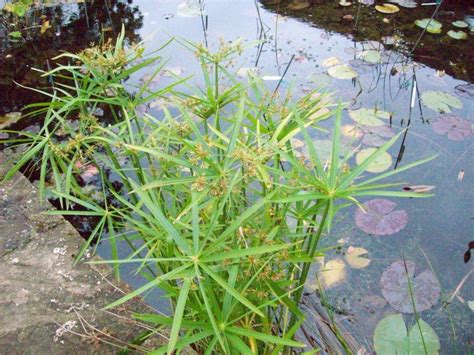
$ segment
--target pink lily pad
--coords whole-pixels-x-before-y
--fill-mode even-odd
[[[441,115],[436,121],[432,122],[432,127],[435,132],[442,135],[447,134],[448,139],[456,141],[461,141],[467,138],[472,135],[472,130],[471,123],[467,120],[456,116],[451,114]]]
[[[440,295],[441,288],[438,280],[431,270],[426,270],[415,276],[415,264],[411,261],[398,260],[390,265],[383,273],[380,281],[383,295],[389,304],[396,310],[403,313],[414,313],[414,307],[418,313],[430,308],[438,302]]]
[[[396,203],[386,199],[373,199],[363,204],[364,210],[358,208],[355,213],[355,221],[357,226],[366,233],[373,234],[378,236],[395,234],[403,229],[406,225],[408,221],[408,217],[405,210],[394,210],[396,206]]]

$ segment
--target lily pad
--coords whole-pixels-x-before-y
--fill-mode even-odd
[[[457,98],[445,93],[436,91],[425,91],[421,96],[421,100],[425,106],[435,111],[445,113],[452,113],[451,108],[461,109],[463,106],[462,102]]]
[[[339,65],[341,64],[341,60],[337,57],[330,57],[328,58],[322,62],[323,67],[330,67],[334,66]]]
[[[380,282],[383,296],[392,307],[398,311],[404,313],[414,313],[414,308],[418,312],[424,311],[430,308],[438,302],[440,295],[441,288],[438,280],[431,270],[426,270],[415,276],[415,264],[411,261],[398,260],[390,265],[383,273]]]
[[[391,167],[392,163],[392,158],[390,154],[385,152],[380,155],[371,163],[370,163],[366,169],[366,171],[373,173],[378,173],[383,172],[387,170]],[[357,165],[361,165],[367,158],[377,151],[377,148],[367,148],[362,150],[356,154],[356,161]]]
[[[374,109],[362,108],[358,110],[349,110],[349,116],[356,122],[363,125],[370,126],[380,126],[385,124],[382,119],[388,120],[390,118],[390,114],[387,112]]]
[[[397,12],[400,11],[399,7],[395,5],[386,3],[382,4],[384,5],[376,5],[375,8],[377,11],[386,14],[392,14]]]
[[[346,277],[346,267],[344,262],[340,259],[334,259],[326,262],[320,271],[319,278],[324,288],[330,288],[338,285],[343,282]]]
[[[308,76],[306,80],[311,83],[315,84],[321,87],[322,86],[329,86],[333,81],[332,77],[325,73],[313,73]]]
[[[353,69],[346,65],[337,65],[339,66],[335,66],[328,69],[328,74],[333,77],[337,79],[347,80],[348,79],[352,79],[358,76],[357,75],[357,74]]]
[[[398,0],[398,5],[405,8],[416,8],[418,6],[417,2],[409,0],[400,0],[399,2]]]
[[[460,141],[464,140],[472,135],[472,128],[471,123],[467,120],[456,116],[451,114],[441,115],[436,121],[434,121],[431,126],[435,132],[442,135],[447,134],[448,139],[456,141]]]
[[[377,354],[384,355],[411,355],[438,354],[440,349],[440,343],[437,335],[430,325],[421,319],[418,319],[418,324],[415,323],[408,331],[403,318],[402,314],[393,314],[385,317],[379,322],[374,332],[374,347]]]
[[[468,28],[469,26],[466,22],[462,21],[456,21],[452,22],[452,25],[459,28]]]
[[[383,125],[381,126],[373,126],[375,127],[364,126],[360,127],[361,132],[362,130],[363,136],[361,142],[366,145],[377,147],[379,147],[386,143],[386,138],[392,138],[395,134],[394,130],[388,125]]]
[[[350,246],[344,256],[345,259],[349,266],[355,269],[361,269],[366,267],[370,264],[371,260],[364,257],[362,256],[368,254],[368,251],[364,248],[360,247],[356,247]]]
[[[467,33],[466,33],[463,31],[455,31],[451,30],[447,32],[447,35],[454,39],[459,40],[464,40],[468,38]]]
[[[201,16],[202,12],[201,6],[199,2],[194,0],[188,0],[178,5],[178,8],[177,15],[183,17],[194,17]]]
[[[426,31],[433,34],[437,34],[441,33],[442,24],[438,21],[434,19],[426,18],[421,20],[416,20],[415,23],[418,27],[425,29],[426,29]]]
[[[7,128],[20,120],[22,116],[20,112],[10,112],[3,116],[0,116],[0,129],[4,129]]]
[[[294,0],[293,2],[288,5],[288,9],[291,10],[300,10],[308,8],[310,5],[310,3],[306,1],[304,1]]]
[[[360,208],[358,208],[355,213],[355,221],[357,226],[362,230],[367,233],[380,236],[395,234],[402,230],[407,224],[408,220],[408,216],[405,210],[395,210],[396,203],[386,199],[372,199],[363,204],[364,211]]]
[[[380,52],[376,50],[366,50],[368,51],[363,51],[360,56],[364,61],[369,63],[372,64],[378,64],[382,62],[382,57]]]
[[[339,3],[340,6],[347,7],[352,5],[352,3],[350,2],[344,1],[346,0],[341,0]]]

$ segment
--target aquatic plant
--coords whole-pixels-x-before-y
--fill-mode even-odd
[[[358,199],[366,196],[415,197],[428,195],[389,189],[400,185],[380,181],[432,159],[426,159],[366,178],[364,172],[396,142],[398,134],[369,154],[357,165],[352,162],[353,152],[342,154],[341,131],[342,104],[331,105],[322,94],[311,92],[299,99],[292,99],[289,92],[283,95],[268,90],[262,80],[250,74],[246,83],[239,82],[226,65],[243,50],[240,42],[224,44],[215,52],[186,41],[180,43],[195,53],[202,69],[204,88],[180,78],[155,90],[150,86],[166,65],[156,53],[145,56],[142,45],[125,45],[123,32],[114,45],[110,43],[89,49],[77,54],[65,53],[59,57],[71,61],[43,74],[54,79],[54,89],[45,93],[51,101],[30,106],[30,115],[39,115],[45,120],[38,133],[22,132],[20,137],[4,141],[24,147],[24,152],[6,178],[10,178],[22,167],[33,166],[39,173],[39,192],[44,197],[48,190],[59,200],[63,209],[49,212],[55,214],[94,217],[97,222],[77,259],[82,257],[86,249],[99,240],[110,243],[113,260],[101,261],[111,264],[119,277],[120,264],[133,263],[148,282],[106,307],[115,307],[154,288],[160,288],[170,302],[172,314],[137,314],[136,318],[158,329],[169,328],[169,342],[156,353],[169,353],[189,347],[207,353],[249,353],[276,354],[305,346],[294,338],[305,317],[299,306],[311,264],[316,256],[324,254],[318,245],[324,232],[330,230],[337,211],[354,204],[362,206]],[[319,123],[334,116],[331,153],[322,160],[314,135]],[[135,87],[126,87],[126,79],[140,70],[154,66],[153,73]],[[158,114],[143,113],[142,107],[158,102],[161,108]],[[308,155],[298,154],[293,141],[298,137],[304,144]],[[92,195],[86,192],[87,183],[94,174],[97,191]],[[132,251],[125,260],[118,257],[126,242]]]

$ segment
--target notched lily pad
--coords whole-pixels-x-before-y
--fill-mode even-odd
[[[408,220],[408,216],[405,210],[395,210],[396,203],[386,199],[372,199],[363,204],[364,211],[360,208],[358,208],[355,213],[355,221],[357,226],[362,230],[367,233],[379,236],[395,234],[402,230],[407,224]]]
[[[459,21],[456,21],[452,22],[452,25],[459,28],[468,28],[469,26],[466,22],[458,20]]]
[[[346,80],[355,78],[358,75],[353,69],[346,65],[337,65],[339,66],[334,66],[328,69],[328,74],[333,77],[337,79]]]
[[[435,91],[425,91],[421,96],[421,100],[425,106],[435,111],[443,113],[452,113],[451,108],[462,109],[463,105],[461,101],[455,97],[443,92]]]
[[[368,252],[365,248],[360,247],[356,247],[350,246],[347,250],[344,256],[345,259],[351,268],[357,269],[361,269],[366,267],[370,264],[371,260],[363,256],[369,253]]]
[[[421,28],[426,29],[426,31],[433,34],[437,34],[441,33],[442,24],[438,21],[434,19],[427,18],[423,19],[414,21],[416,25]]]
[[[356,122],[362,125],[371,126],[380,126],[385,124],[382,119],[388,120],[390,117],[390,113],[384,111],[373,109],[362,108],[358,110],[349,110],[349,116]]]
[[[378,64],[382,62],[382,57],[380,51],[374,50],[365,50],[367,51],[363,51],[360,55],[361,59],[368,63],[373,64]]]
[[[438,354],[440,349],[440,343],[437,335],[430,325],[421,319],[418,320],[418,324],[415,323],[408,331],[403,318],[402,314],[393,314],[385,317],[379,322],[374,332],[374,347],[377,354],[384,355],[394,354],[401,355],[422,355],[429,354],[431,355]]]
[[[451,114],[447,114],[441,116],[431,124],[432,127],[435,132],[442,135],[447,134],[448,139],[455,141],[460,141],[464,140],[472,135],[472,128],[471,123],[467,120],[456,116]]]
[[[447,32],[447,34],[448,36],[454,39],[460,40],[464,40],[468,38],[467,33],[463,31],[455,31],[451,30]]]
[[[346,268],[345,264],[342,260],[338,259],[334,259],[326,262],[319,273],[319,277],[322,284],[324,288],[330,288],[338,285],[344,281],[346,277]]]
[[[404,313],[414,313],[414,307],[418,313],[424,311],[435,305],[439,299],[441,288],[438,280],[431,270],[426,270],[415,276],[415,266],[414,262],[410,261],[399,260],[391,264],[383,273],[380,282],[383,296],[392,307],[398,311]]]
[[[373,173],[379,173],[383,172],[387,170],[391,167],[392,163],[392,158],[390,154],[385,152],[380,155],[372,162],[367,166],[366,171]],[[366,160],[374,153],[377,151],[377,148],[367,148],[363,149],[356,154],[356,161],[357,165],[361,165]]]

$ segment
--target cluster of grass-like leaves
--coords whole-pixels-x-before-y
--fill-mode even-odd
[[[25,151],[7,178],[26,165],[35,165],[40,174],[39,189],[42,196],[50,189],[64,208],[51,213],[93,216],[97,222],[81,254],[95,241],[105,238],[110,242],[113,259],[105,262],[112,264],[118,276],[120,263],[134,263],[149,282],[108,306],[113,307],[155,288],[161,288],[171,303],[172,315],[142,314],[135,317],[158,328],[169,328],[169,343],[155,352],[168,353],[188,347],[207,353],[250,353],[275,354],[303,345],[293,337],[305,318],[298,306],[312,259],[323,252],[317,247],[324,230],[328,230],[337,211],[351,204],[359,204],[358,198],[365,196],[417,196],[417,194],[386,190],[396,185],[378,181],[421,163],[417,162],[364,180],[360,179],[366,167],[395,143],[397,136],[378,149],[359,166],[350,166],[352,154],[340,157],[340,133],[342,105],[330,107],[324,95],[310,94],[294,101],[289,94],[278,95],[268,90],[259,78],[250,77],[246,83],[238,82],[226,64],[242,50],[239,43],[227,44],[213,53],[198,44],[182,43],[195,53],[202,68],[204,87],[198,87],[180,78],[156,91],[149,86],[165,65],[157,55],[144,56],[141,46],[125,48],[122,34],[115,43],[92,48],[79,54],[62,54],[70,63],[43,74],[55,78],[55,88],[45,93],[52,101],[33,106],[31,113],[45,118],[39,133],[26,133],[8,142],[26,146]],[[312,138],[319,122],[335,117],[332,151],[329,159],[321,161]],[[97,185],[103,192],[93,199],[85,193],[79,170],[86,165],[98,166],[99,176]],[[152,75],[130,94],[125,79],[146,67],[155,67]],[[164,103],[159,115],[141,114],[139,108],[157,99]],[[308,156],[297,156],[292,143],[297,136],[308,147]],[[133,252],[125,259],[118,258],[121,239],[128,243]],[[99,110],[109,117],[108,123],[98,117]]]

